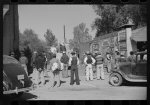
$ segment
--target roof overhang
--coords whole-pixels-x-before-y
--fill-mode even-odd
[[[131,39],[137,42],[142,42],[147,41],[147,27],[143,27],[135,30],[133,30],[132,34]]]

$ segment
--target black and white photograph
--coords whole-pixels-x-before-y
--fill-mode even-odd
[[[4,4],[3,7],[3,94],[9,101],[20,100],[147,100],[147,22],[147,5],[115,4],[87,4],[83,5],[75,4],[77,5],[69,4],[65,5],[61,4],[33,4]]]

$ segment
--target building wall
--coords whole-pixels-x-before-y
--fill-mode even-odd
[[[118,49],[118,44],[117,33],[116,35],[112,35],[112,36],[109,34],[110,37],[103,38],[101,37],[97,38],[96,40],[91,43],[90,48],[92,49],[90,49],[92,53],[96,52],[94,50],[94,46],[93,48],[94,44],[98,44],[98,51],[102,53],[103,56],[106,56],[106,52],[108,52],[112,54],[113,56],[116,49]]]
[[[93,46],[96,42],[98,45],[98,51],[100,51],[104,57],[106,56],[106,52],[112,53],[111,54],[114,58],[115,56],[115,52],[117,49],[120,53],[125,55],[126,57],[126,54],[127,48],[126,48],[128,43],[124,43],[127,45],[125,47],[122,42],[126,42],[126,36],[124,41],[124,37],[121,36],[123,36],[125,35],[123,34],[128,35],[124,33],[125,31],[126,30],[121,30],[114,34],[115,33],[112,33],[105,35],[105,37],[102,36],[102,37],[95,38],[90,45],[90,49],[92,53],[94,53],[94,49]],[[132,49],[130,50],[137,51],[137,43],[133,40],[131,40]],[[120,38],[123,38],[123,40],[118,39]],[[119,37],[117,36],[120,35]]]
[[[17,5],[9,5],[9,9],[7,13],[4,15],[3,26],[3,54],[9,55],[9,53],[13,51],[14,52],[19,51],[19,32],[18,17],[18,9]]]

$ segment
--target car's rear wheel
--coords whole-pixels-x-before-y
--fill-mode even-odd
[[[112,73],[109,78],[109,81],[111,85],[115,86],[119,86],[123,83],[123,79],[121,75],[118,73]]]

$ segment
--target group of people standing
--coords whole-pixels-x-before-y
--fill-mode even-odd
[[[46,81],[45,80],[45,74],[49,75],[48,76],[49,81],[48,86],[52,87],[57,86],[55,87],[60,87],[61,84],[60,79],[60,74],[62,70],[62,78],[68,78],[70,75],[70,85],[73,85],[76,81],[76,85],[80,85],[79,75],[78,71],[80,62],[76,52],[75,51],[71,52],[71,54],[69,57],[64,50],[61,55],[59,59],[58,55],[58,53],[57,51],[51,52],[51,51],[47,53],[41,52],[37,52],[35,51],[32,56],[31,61],[33,67],[33,71],[34,77],[33,76],[34,82],[34,83],[38,85],[38,86],[43,85],[45,85]],[[107,66],[108,72],[110,72],[112,68],[112,58],[110,54],[108,53],[106,53],[106,58],[104,58],[101,53],[102,52],[96,52],[94,57],[90,52],[86,52],[84,57],[85,73],[86,73],[85,78],[86,81],[93,80],[93,67],[95,67],[96,71],[96,76],[97,80],[103,80],[105,79],[104,64],[106,59],[107,59]],[[28,60],[25,56],[24,52],[21,52],[21,56],[20,56],[19,60],[24,69],[28,76],[27,66]],[[135,61],[135,58],[133,52],[130,52],[131,56],[129,56],[128,61],[133,62]],[[119,61],[118,60],[120,54],[116,50],[115,64],[117,65]],[[14,57],[14,55],[15,54],[11,53],[11,56]],[[70,69],[69,71],[67,70]],[[56,85],[55,83],[56,80]],[[70,74],[69,72],[70,70]],[[75,75],[75,79],[74,77]]]
[[[64,51],[61,57],[62,58],[58,58],[58,53],[56,52],[48,52],[48,54],[44,54],[35,52],[33,57],[32,59],[34,67],[34,73],[35,71],[37,75],[34,75],[36,78],[34,82],[36,84],[39,86],[41,85],[45,85],[45,74],[49,75],[48,76],[49,81],[48,84],[49,87],[55,87],[53,86],[60,87],[61,83],[60,79],[61,75],[61,70],[62,72],[62,78],[67,78],[69,77],[68,68],[69,66],[71,70],[69,71],[71,72],[70,75],[71,76],[70,81],[70,85],[73,85],[75,81],[77,85],[81,84],[79,82],[78,70],[79,60],[77,56],[76,52],[72,52],[70,57],[67,55],[65,51]],[[74,74],[76,78],[75,80],[74,78]],[[50,56],[51,54],[51,58]]]
[[[84,59],[85,68],[86,70],[85,69],[86,73],[86,81],[93,80],[93,66],[96,66],[96,76],[98,80],[100,79],[104,80],[105,79],[104,72],[104,66],[103,68],[104,64],[103,66],[104,62],[104,58],[101,54],[100,52],[97,52],[93,58],[92,54],[89,52],[87,52]]]

